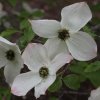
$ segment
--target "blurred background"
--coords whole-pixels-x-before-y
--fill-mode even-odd
[[[66,6],[77,2],[81,2],[84,1],[88,3],[92,12],[93,16],[92,20],[87,24],[88,25],[81,30],[91,33],[92,36],[93,35],[98,45],[98,51],[100,51],[100,0],[0,0],[0,36],[2,36],[10,40],[10,41],[18,43],[19,46],[22,51],[28,43],[32,41],[33,42],[37,42],[44,43],[45,40],[44,40],[33,34],[31,27],[28,22],[28,19],[55,19],[60,21],[61,19],[61,9]],[[88,80],[81,85],[82,89],[81,87],[78,91],[74,91],[70,89],[64,85],[56,92],[49,92],[48,90],[45,96],[41,96],[38,100],[88,100],[89,93],[87,92],[82,92],[81,94],[81,90],[85,91],[90,90],[94,88]],[[0,100],[36,100],[34,96],[34,89],[33,89],[24,97],[19,97],[15,96],[10,93],[10,89],[8,85],[5,81],[3,74],[3,69],[1,69],[0,72]],[[28,70],[26,67],[25,69],[21,71],[24,72]],[[98,55],[97,59],[100,59],[99,52]],[[68,91],[65,91],[66,90]]]

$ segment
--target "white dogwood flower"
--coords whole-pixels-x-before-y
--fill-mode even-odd
[[[38,98],[41,96],[39,95],[45,94],[46,91],[49,86],[55,81],[56,77],[56,73],[61,67],[67,63],[68,63],[72,60],[72,56],[68,54],[64,53],[61,53],[55,56],[56,57],[52,60],[48,57],[48,53],[46,47],[44,45],[32,43],[28,45],[25,50],[23,54],[22,55],[23,60],[24,58],[24,62],[28,67],[31,71],[29,71],[29,72],[18,75],[14,81],[13,85],[12,86],[11,90],[13,94],[18,96],[22,96],[26,95],[26,93],[34,87],[35,87],[35,97]]]
[[[98,88],[97,89],[92,91],[90,97],[89,96],[88,100],[100,100],[100,87]]]
[[[15,77],[19,74],[20,74],[20,71],[23,66],[23,61],[20,54],[21,54],[21,53],[17,45],[13,43],[12,43],[5,39],[1,37],[0,38],[0,68],[4,67],[5,65],[4,71],[4,75],[6,79],[6,83],[7,81],[10,86],[11,86],[12,83]]]
[[[57,50],[57,52],[65,51],[70,52],[72,56],[76,59],[81,61],[85,61],[90,60],[97,56],[97,46],[94,40],[90,35],[85,32],[79,31],[82,27],[84,27],[87,23],[92,17],[92,15],[89,6],[84,2],[79,2],[81,3],[76,3],[69,6],[64,7],[61,12],[61,18],[62,16],[61,22],[59,22],[55,20],[30,20],[31,25],[33,30],[38,36],[46,38],[49,38],[46,43],[45,45],[49,47],[50,48],[56,48]],[[52,51],[51,52],[52,54]]]

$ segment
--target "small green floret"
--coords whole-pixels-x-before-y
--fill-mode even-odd
[[[41,67],[39,71],[40,77],[45,78],[48,76],[49,72],[48,68],[44,67]]]

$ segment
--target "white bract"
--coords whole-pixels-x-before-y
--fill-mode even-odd
[[[23,54],[22,53],[22,57],[24,61],[24,62],[28,67],[31,71],[29,71],[29,72],[18,75],[14,81],[13,85],[12,86],[11,90],[13,94],[18,96],[22,96],[26,95],[26,93],[34,87],[35,87],[35,97],[38,98],[41,96],[39,95],[45,94],[46,91],[49,86],[55,81],[56,77],[56,73],[61,67],[67,63],[68,63],[73,59],[72,56],[63,52],[64,53],[60,53],[57,55],[51,60],[51,59],[48,55],[48,54],[47,50],[45,46],[40,44],[38,44],[32,43],[28,45],[25,50]]]
[[[62,16],[61,22],[59,22],[55,20],[30,20],[31,25],[34,32],[41,37],[48,38],[49,38],[46,43],[45,45],[49,47],[49,49],[56,48],[57,50],[56,54],[57,53],[64,51],[70,52],[72,56],[76,59],[81,61],[85,61],[90,60],[97,56],[97,46],[94,40],[90,35],[85,32],[79,31],[82,27],[84,27],[87,23],[92,17],[91,11],[90,10],[88,6],[85,2],[79,2],[81,3],[76,3],[69,6],[64,7],[61,12],[61,18]],[[50,51],[51,53],[53,52],[51,51]]]
[[[89,96],[88,100],[100,100],[100,87],[98,88],[97,89],[92,91],[90,97]]]
[[[13,43],[12,43],[5,39],[1,37],[0,38],[0,67],[1,69],[4,65],[5,66],[4,71],[4,75],[6,79],[6,80],[10,86],[11,86],[14,79],[19,73],[20,75],[20,71],[23,66],[23,61],[20,54],[21,54],[21,53],[17,45]]]

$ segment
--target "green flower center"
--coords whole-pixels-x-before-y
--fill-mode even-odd
[[[40,77],[44,78],[48,78],[47,77],[49,73],[49,72],[48,68],[44,67],[41,67],[39,71]]]
[[[6,53],[6,58],[11,61],[15,59],[15,54],[13,50],[8,50]]]
[[[60,40],[65,40],[69,38],[70,37],[68,31],[65,29],[61,29],[63,30],[59,30],[58,33],[58,38],[62,39]]]

